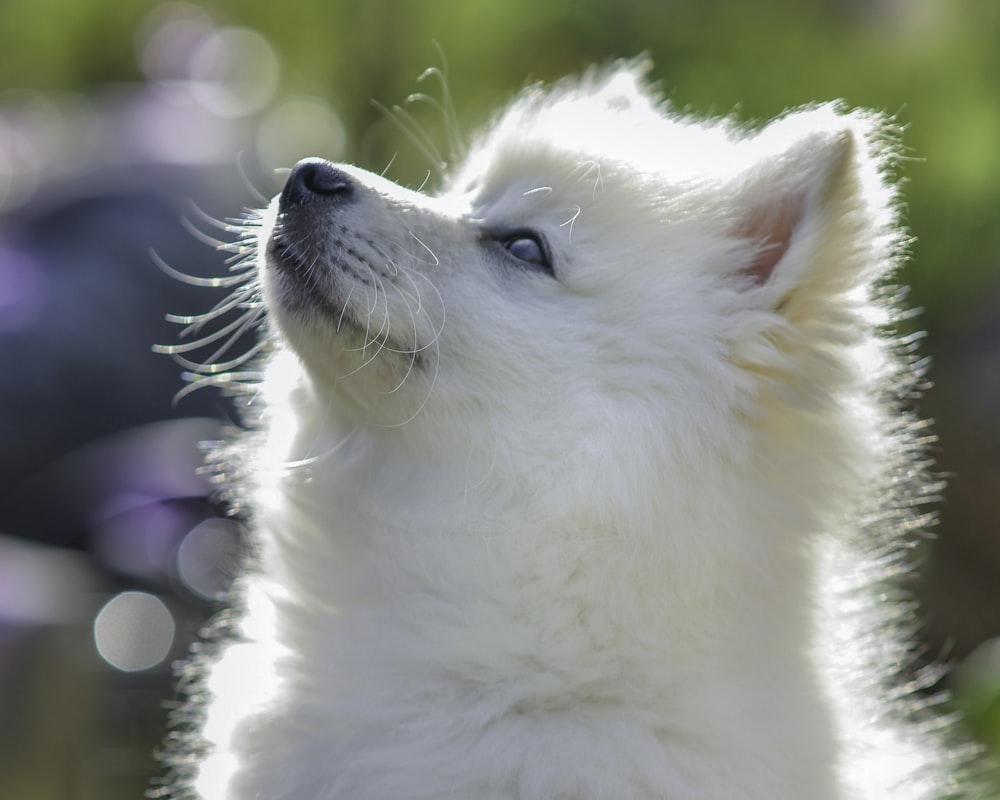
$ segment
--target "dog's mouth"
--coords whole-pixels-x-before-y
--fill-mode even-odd
[[[440,303],[426,303],[427,298],[440,300],[440,295],[423,272],[408,265],[414,256],[399,243],[405,236],[404,221],[393,216],[383,197],[366,189],[358,177],[330,163],[308,158],[294,166],[280,195],[272,205],[273,223],[263,243],[264,265],[269,274],[265,296],[282,325],[314,330],[326,341],[332,332],[346,351],[357,350],[366,364],[377,356],[398,356],[409,368],[422,361],[421,354],[436,344],[444,316]],[[441,322],[434,321],[439,310]]]
[[[296,229],[296,221],[281,214],[266,244],[266,262],[279,277],[279,291],[275,301],[297,318],[318,318],[323,325],[352,342],[351,347],[363,353],[366,360],[371,360],[373,352],[398,355],[413,367],[421,366],[423,348],[413,341],[405,345],[393,335],[389,323],[389,312],[378,299],[384,288],[379,289],[373,280],[364,276],[349,260],[357,255],[352,248],[334,243],[323,245],[301,235]]]
[[[286,309],[301,312],[314,310],[335,318],[339,327],[347,320],[352,281],[344,261],[346,253],[338,235],[331,235],[338,230],[337,217],[355,203],[357,192],[350,178],[331,164],[317,159],[305,159],[294,167],[276,201],[277,214],[266,244],[266,261],[279,277],[280,293],[277,299]]]
[[[336,287],[325,273],[329,269],[320,253],[312,253],[302,245],[301,240],[287,229],[287,220],[279,218],[266,246],[267,263],[281,276],[281,293],[278,301],[291,310],[302,312],[312,309],[328,316],[336,315],[337,320],[348,315],[346,304],[338,303]]]
[[[281,215],[276,222],[267,242],[267,255],[272,262],[282,267],[293,269],[301,268],[303,264],[303,256],[293,243],[291,238],[286,231],[287,220],[285,215]]]

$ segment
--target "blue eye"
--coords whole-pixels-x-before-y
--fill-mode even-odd
[[[546,261],[544,253],[540,244],[536,239],[525,236],[507,240],[504,244],[509,253],[520,260],[536,265],[541,266],[545,265]]]
[[[519,232],[500,241],[509,254],[523,263],[547,272],[552,272],[551,262],[542,240],[536,234],[525,232]]]

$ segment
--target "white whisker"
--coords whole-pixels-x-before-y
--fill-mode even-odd
[[[245,281],[246,277],[239,275],[210,278],[204,278],[190,275],[182,272],[170,266],[156,251],[151,249],[149,253],[156,266],[169,275],[179,281],[189,285],[215,288],[235,286]]]
[[[340,314],[337,323],[336,329],[338,333],[342,330],[343,323],[349,307],[351,298],[354,292],[354,285],[349,290],[347,298],[343,302]]]
[[[239,174],[244,185],[251,194],[256,200],[259,206],[266,206],[270,199],[256,187],[251,180],[247,171],[245,162],[246,160],[245,151],[241,150],[237,155],[237,165]]]
[[[428,68],[418,78],[419,83],[432,77],[438,80],[442,98],[440,102],[433,100],[427,95],[422,92],[419,96],[424,102],[428,102],[441,113],[450,153],[451,160],[456,161],[464,155],[466,148],[457,113],[450,90],[447,59],[443,49],[436,39],[433,43],[440,59],[441,66]]]
[[[297,471],[305,470],[322,462],[327,460],[334,455],[350,441],[357,432],[357,428],[351,430],[339,441],[321,453],[294,460],[287,460],[283,463],[281,472],[285,476],[290,475]]]
[[[381,172],[379,173],[380,177],[385,177],[388,172],[394,163],[398,155],[398,152],[394,152],[390,158],[388,162]]]
[[[233,292],[207,312],[201,314],[187,316],[167,315],[166,320],[172,323],[186,325],[179,333],[179,338],[183,339],[198,333],[205,325],[219,318],[236,309],[255,310],[262,308],[262,302],[258,296],[259,290],[256,285],[248,285]]]
[[[198,372],[184,372],[181,377],[189,384],[173,395],[175,403],[197,390],[202,388],[213,387],[229,388],[238,391],[243,391],[261,381],[262,375],[260,371],[247,371],[243,372],[228,372],[221,374],[214,374],[210,375]]]
[[[435,267],[440,265],[440,260],[430,247],[424,242],[411,230],[409,234],[430,256],[432,260],[431,262],[423,261],[423,262]]]
[[[569,227],[569,240],[572,241],[573,225],[582,212],[582,207],[577,205],[574,209],[572,216],[564,222],[560,224],[560,227]]]
[[[201,338],[183,344],[173,345],[154,345],[154,351],[162,354],[173,355],[188,352],[199,349],[228,335],[235,330],[241,334],[247,330],[248,318],[251,325],[254,321],[254,312],[248,311],[247,313],[215,331]]]
[[[237,357],[225,362],[214,361],[215,355],[203,363],[195,362],[179,356],[174,356],[177,363],[189,370],[201,374],[213,375],[228,372],[236,367],[241,366],[266,347],[266,340],[261,340],[254,344],[249,350]]]
[[[209,278],[190,275],[172,267],[153,250],[150,255],[156,265],[174,279],[191,286],[230,289],[228,293],[206,312],[186,315],[167,314],[166,321],[183,326],[178,335],[179,344],[153,346],[154,352],[168,355],[185,370],[181,377],[189,384],[175,394],[175,402],[202,387],[215,386],[240,392],[261,379],[258,370],[238,370],[266,348],[266,340],[258,336],[251,339],[251,334],[263,325],[265,313],[256,266],[256,240],[262,218],[260,212],[247,212],[241,220],[222,221],[210,216],[194,203],[189,203],[197,219],[234,237],[233,241],[223,241],[207,234],[186,216],[181,219],[182,225],[194,238],[228,254],[224,261],[230,274]],[[219,360],[243,342],[245,347],[241,353],[225,361]],[[213,344],[214,348],[201,360],[189,354],[206,351]]]
[[[227,233],[239,233],[245,228],[246,224],[245,220],[234,219],[224,220],[218,219],[205,211],[193,201],[189,201],[188,205],[198,218],[210,226]]]
[[[436,339],[434,345],[434,366],[431,375],[431,379],[423,399],[418,407],[411,415],[401,422],[384,424],[379,427],[392,428],[405,426],[417,418],[426,406],[432,396],[438,377],[440,366],[440,350]]]
[[[372,105],[410,141],[417,149],[431,164],[434,170],[442,171],[446,165],[442,155],[434,143],[409,112],[397,105],[390,109],[377,101],[371,100]]]
[[[222,240],[207,234],[200,229],[186,216],[182,216],[180,220],[182,227],[190,234],[199,241],[215,249],[227,252],[238,252],[239,244]]]

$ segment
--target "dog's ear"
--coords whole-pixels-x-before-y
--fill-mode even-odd
[[[873,281],[891,265],[899,248],[893,188],[884,175],[891,152],[885,143],[884,124],[877,116],[858,112],[843,114],[833,105],[792,113],[769,126],[756,136],[744,142],[750,163],[732,186],[735,199],[735,223],[746,257],[740,268],[770,306],[784,308],[790,296],[802,293],[813,296],[844,292]]]

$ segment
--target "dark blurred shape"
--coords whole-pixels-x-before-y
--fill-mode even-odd
[[[158,69],[171,62],[184,74],[155,73],[150,84],[107,88],[88,97],[47,97],[29,92],[0,93],[0,685],[0,797],[42,799],[140,797],[155,767],[153,754],[167,718],[162,703],[172,689],[171,661],[185,657],[189,643],[227,590],[244,543],[239,523],[220,517],[208,481],[199,476],[203,441],[220,438],[222,425],[233,416],[228,400],[217,391],[197,391],[173,405],[172,398],[185,386],[179,366],[151,346],[177,342],[178,329],[165,315],[205,312],[220,295],[179,282],[157,267],[152,253],[179,271],[204,277],[226,272],[225,258],[202,239],[227,236],[213,220],[238,216],[242,207],[261,203],[247,183],[273,188],[255,165],[255,131],[246,114],[271,101],[278,64],[263,37],[244,29],[220,27],[196,7],[179,3],[166,6],[159,24],[189,31],[187,46],[159,38]],[[249,48],[267,85],[247,85],[238,48]],[[145,32],[156,39],[156,24]]]
[[[97,478],[95,462],[82,466],[84,482],[75,486],[71,466],[58,463],[61,457],[83,444],[127,428],[180,414],[169,402],[181,386],[177,365],[150,352],[151,345],[176,334],[163,319],[168,311],[205,302],[154,267],[148,249],[157,246],[192,268],[210,272],[219,257],[180,228],[181,210],[163,194],[166,186],[149,174],[151,189],[117,186],[53,203],[47,207],[29,206],[7,217],[0,240],[0,281],[15,285],[15,291],[0,308],[0,456],[0,528],[39,540],[80,545],[83,539],[79,503]],[[184,413],[219,417],[223,407],[218,397],[197,394],[185,404]]]

